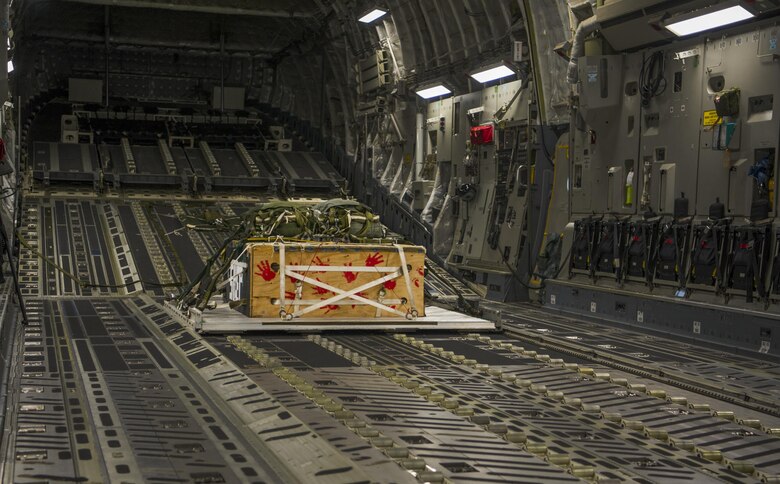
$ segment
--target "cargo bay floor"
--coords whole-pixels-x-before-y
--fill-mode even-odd
[[[416,482],[568,482],[598,478],[634,482],[772,481],[780,475],[779,365],[775,361],[737,355],[548,313],[526,306],[502,305],[503,331],[479,334],[437,333],[394,334],[368,333],[201,335],[171,318],[162,308],[163,286],[194,276],[221,241],[218,234],[184,231],[183,217],[202,213],[204,202],[140,195],[98,199],[66,194],[26,198],[22,213],[20,277],[31,321],[15,333],[2,450],[2,482]],[[209,203],[226,216],[243,213],[255,204],[250,200]],[[55,261],[62,269],[43,262],[32,249]],[[11,287],[3,287],[3,308]],[[137,278],[154,284],[131,283]]]

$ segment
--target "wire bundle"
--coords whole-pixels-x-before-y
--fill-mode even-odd
[[[657,51],[645,59],[640,74],[640,91],[643,107],[648,107],[652,98],[660,95],[665,92],[667,85],[667,81],[665,77],[665,55],[663,51]]]

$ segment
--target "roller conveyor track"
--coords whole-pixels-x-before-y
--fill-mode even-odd
[[[584,373],[565,367],[559,362],[527,356],[500,339],[491,340],[495,346],[488,345],[486,336],[482,340],[433,334],[395,340],[388,336],[313,336],[311,342],[329,350],[330,355],[320,355],[300,339],[246,337],[251,344],[298,372],[307,380],[368,421],[365,413],[387,413],[391,407],[412,408],[423,398],[483,427],[488,433],[520,440],[519,434],[525,434],[524,447],[541,453],[549,461],[561,462],[568,469],[592,469],[602,477],[636,480],[702,480],[707,476],[739,482],[746,478],[727,469],[713,470],[713,463],[699,457],[700,453],[734,468],[771,476],[777,471],[778,439],[759,430],[711,415],[711,411],[690,409],[672,394],[673,403],[658,397],[663,388],[651,386],[652,382],[633,380],[631,390],[617,382],[604,381],[599,373],[592,374],[583,366]],[[377,374],[396,388],[405,389],[409,403],[390,403],[380,398],[366,398],[371,388],[344,388],[353,371],[334,364],[333,354],[373,367],[375,383]],[[382,428],[399,426],[398,432],[430,432],[426,425],[437,428],[439,423],[416,420],[411,426],[401,410],[402,418],[392,417],[392,424],[382,423]],[[349,392],[358,398],[359,405],[351,404]],[[466,459],[477,474],[481,467]],[[642,392],[642,385],[651,388],[653,395]],[[463,479],[477,478],[475,474],[459,476]],[[442,459],[431,450],[426,456]]]
[[[176,290],[149,284],[189,277],[221,242],[220,233],[182,231],[181,219],[214,207],[229,218],[255,205],[252,201],[209,203],[134,198],[98,200],[49,197],[26,199],[21,233],[33,246],[81,279],[118,287],[92,287],[72,281],[23,248],[19,261],[32,323],[17,337],[3,448],[2,482],[77,480],[85,482],[416,482],[569,482],[594,479],[633,482],[726,482],[773,481],[780,473],[780,418],[776,415],[779,367],[773,362],[636,333],[617,327],[577,320],[531,307],[489,304],[502,313],[503,331],[479,335],[419,333],[412,336],[376,334],[199,336],[163,311],[158,296]]]
[[[675,384],[682,388],[692,388],[701,393],[754,410],[780,417],[780,387],[776,384],[780,373],[780,361],[760,360],[751,357],[636,332],[578,320],[532,308],[522,308],[524,310],[506,313],[505,332],[526,341],[540,343],[548,347],[556,347],[559,352],[615,367],[631,373]]]
[[[45,479],[69,481],[82,478],[84,482],[157,481],[164,480],[206,482],[272,481],[279,477],[231,423],[219,404],[188,369],[166,355],[134,315],[132,306],[121,300],[80,300],[28,300],[31,317],[21,341],[23,352],[17,354],[19,371],[12,382],[18,389],[9,418],[15,431],[9,434],[10,455],[6,455],[3,482],[31,482]]]

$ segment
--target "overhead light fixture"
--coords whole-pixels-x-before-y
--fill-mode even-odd
[[[371,23],[387,14],[387,10],[376,8],[358,19],[358,21],[367,24]]]
[[[13,62],[12,60],[8,60],[7,65],[7,72],[9,73],[13,72],[14,68]]]
[[[678,37],[682,37],[730,25],[753,18],[756,15],[743,6],[741,2],[734,2],[732,1],[719,4],[706,8],[698,10],[679,16],[671,18],[664,23],[664,27]]]
[[[516,72],[509,67],[504,63],[483,68],[476,72],[469,74],[472,78],[481,83],[485,83],[511,76],[516,75]]]
[[[416,94],[424,99],[428,99],[445,96],[452,94],[451,90],[442,84],[438,84],[431,86],[425,87],[416,91],[415,90]]]

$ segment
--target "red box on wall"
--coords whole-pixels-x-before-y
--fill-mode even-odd
[[[483,145],[492,143],[494,138],[494,127],[491,123],[491,125],[485,125],[473,127],[471,129],[471,145]]]

